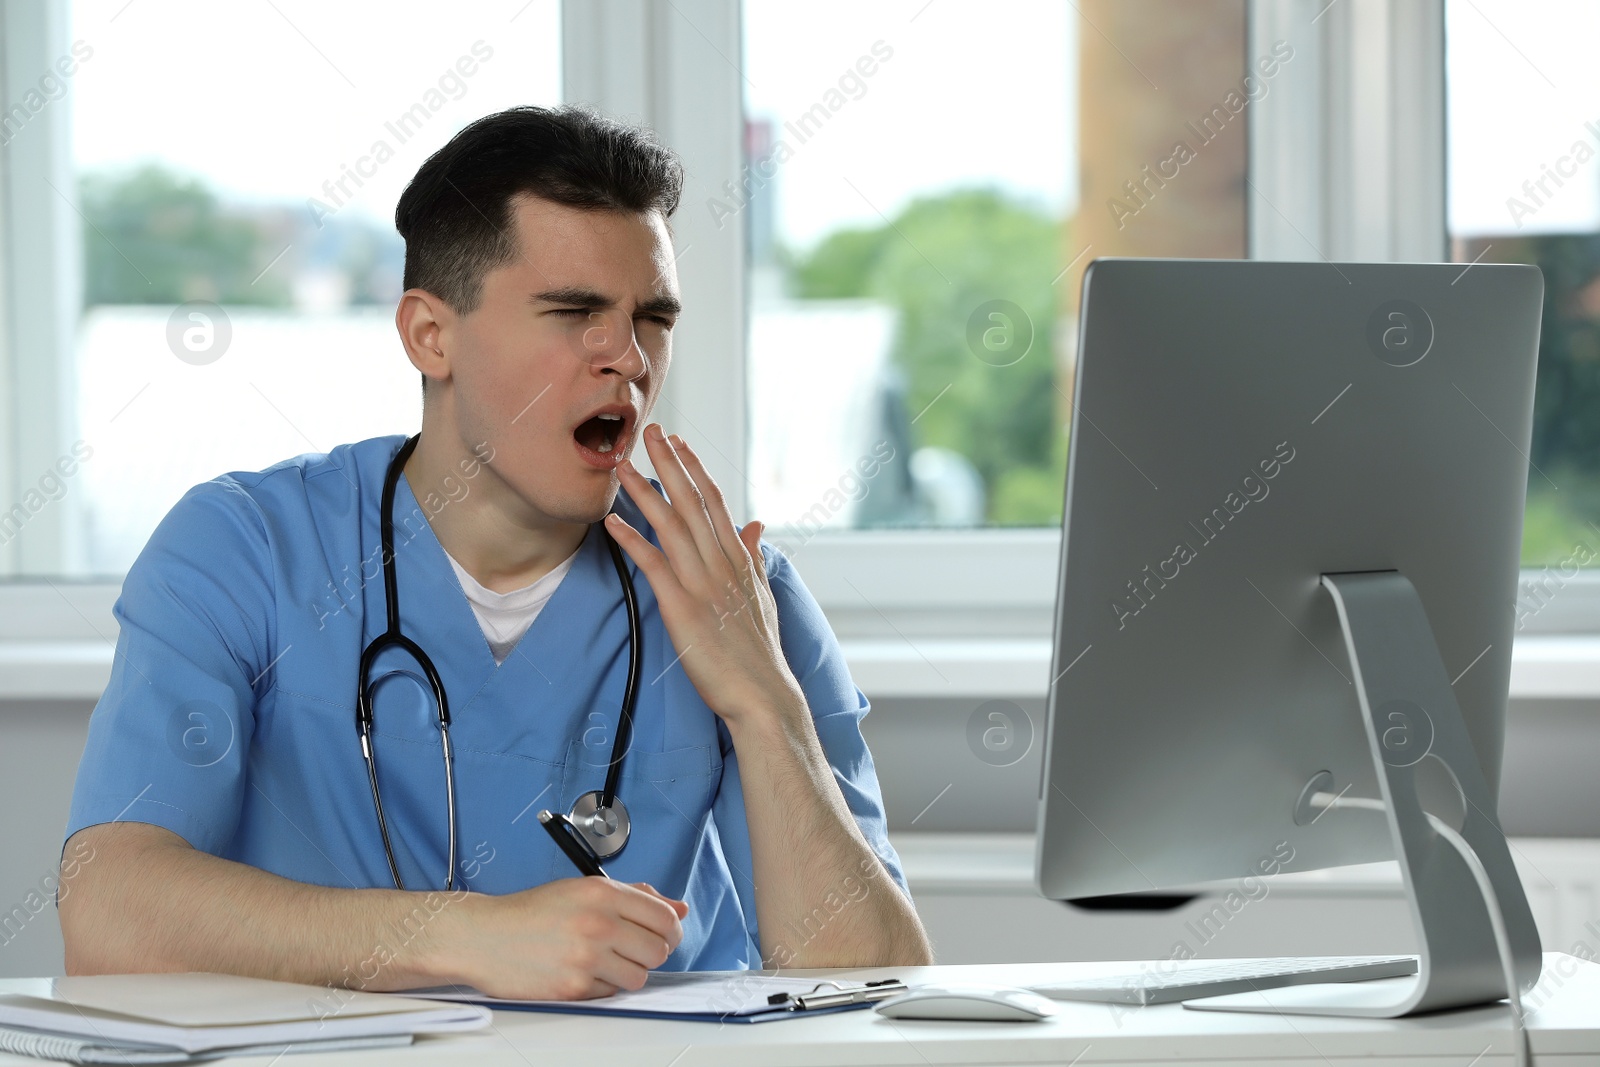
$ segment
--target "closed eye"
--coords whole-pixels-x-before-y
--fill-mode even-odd
[[[552,308],[548,313],[553,315],[570,318],[591,317],[600,314],[600,310],[595,308]],[[675,324],[675,319],[664,315],[648,314],[639,317],[643,320],[657,325],[666,330],[671,330]]]

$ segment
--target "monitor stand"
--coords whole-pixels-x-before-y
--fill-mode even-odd
[[[1381,808],[1387,820],[1421,950],[1415,977],[1343,984],[1306,985],[1185,1002],[1196,1009],[1389,1018],[1495,1002],[1507,996],[1505,972],[1489,912],[1472,869],[1459,851],[1434,828],[1419,796],[1420,771],[1429,760],[1443,764],[1459,790],[1465,817],[1458,833],[1476,855],[1498,899],[1519,988],[1526,993],[1537,983],[1542,965],[1539,935],[1495,813],[1487,783],[1465,727],[1422,603],[1410,581],[1397,571],[1322,575],[1321,583],[1336,605],[1382,794]]]

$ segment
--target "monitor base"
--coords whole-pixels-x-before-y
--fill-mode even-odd
[[[1506,972],[1485,892],[1497,899],[1517,986],[1526,993],[1537,983],[1542,963],[1539,935],[1498,821],[1488,785],[1465,726],[1423,605],[1410,581],[1398,571],[1322,575],[1321,582],[1336,606],[1383,799],[1325,805],[1373,808],[1387,818],[1419,944],[1417,976],[1344,985],[1312,985],[1189,1002],[1187,1006],[1203,1009],[1369,1017],[1391,1017],[1492,1003],[1508,996]],[[1460,827],[1454,845],[1435,824],[1422,799],[1424,767],[1436,778],[1442,770],[1458,791]]]
[[[1374,1018],[1391,1018],[1410,1013],[1405,1006],[1413,1002],[1421,991],[1420,975],[1342,983],[1326,983],[1292,986],[1183,1001],[1184,1007],[1193,1010],[1259,1013],[1277,1013]]]

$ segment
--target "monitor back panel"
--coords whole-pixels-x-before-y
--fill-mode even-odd
[[[1543,282],[1536,268],[1507,265],[1355,264],[1101,259],[1085,278],[1040,816],[1038,876],[1045,895],[1061,898],[1124,892],[1390,858],[1384,818],[1339,812],[1304,828],[1293,823],[1295,800],[1316,771],[1327,770],[1356,797],[1379,795],[1334,604],[1318,584],[1323,572],[1399,569],[1422,598],[1449,676],[1465,722],[1492,789],[1499,779]]]

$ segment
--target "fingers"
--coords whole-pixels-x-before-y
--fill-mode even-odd
[[[728,562],[713,526],[701,488],[685,467],[684,460],[665,436],[659,424],[650,424],[644,434],[647,450],[671,501],[668,511],[677,521],[669,519],[666,530],[650,515],[652,523],[662,535],[665,548],[668,533],[675,534],[686,542],[693,542],[701,568],[714,572]]]
[[[643,986],[651,970],[663,965],[682,940],[680,902],[674,902],[642,883],[633,885],[596,878],[571,879],[567,888],[577,909],[562,923],[571,942],[568,963],[578,971],[570,977],[579,984],[569,987],[564,996],[583,998],[609,995],[619,989],[635,990]]]
[[[619,987],[615,984],[596,978],[591,978],[587,989],[578,996],[570,999],[582,1000],[599,998],[613,995],[617,992]]]
[[[680,921],[681,915],[671,901],[649,887],[613,883],[614,888],[620,891],[620,899],[616,905],[619,916],[643,931],[647,931],[657,939],[665,942],[669,951],[681,944],[683,933]]]
[[[611,991],[643,989],[646,981],[650,981],[650,968],[615,952],[608,952],[598,967],[599,974],[595,979],[596,985],[610,985]],[[610,997],[611,993],[600,993],[600,997]]]
[[[645,972],[663,965],[673,949],[654,932],[623,922],[617,935],[608,946],[610,954],[617,962],[602,959],[596,976],[614,984],[636,988],[642,983]]]
[[[472,897],[478,904],[475,919],[460,926],[463,966],[457,980],[468,981],[492,996],[535,999],[585,999],[610,995],[621,989],[637,989],[644,985],[650,971],[663,965],[682,942],[686,902],[669,899],[647,884],[632,885],[598,877],[576,877],[555,880],[520,892],[494,897]]]
[[[676,435],[665,437],[659,424],[647,425],[643,435],[658,474],[671,497],[670,503],[628,461],[619,465],[619,473],[634,502],[655,531],[659,548],[615,514],[606,517],[609,531],[649,579],[668,621],[693,619],[709,610],[717,614],[717,629],[749,609],[756,629],[765,632],[771,593],[759,542],[763,527],[758,523],[748,523],[742,532],[734,524],[724,495],[694,450]],[[674,645],[687,652],[681,628],[674,632]]]
[[[694,598],[685,587],[675,563],[642,534],[633,528],[616,513],[606,516],[607,529],[622,550],[633,560],[647,580],[668,622],[668,633],[674,648],[680,656],[685,655],[693,643],[691,638],[681,637],[673,627],[673,620],[679,617],[674,613],[692,609]]]
[[[758,574],[763,585],[770,589],[764,558],[760,550],[760,539],[764,531],[764,524],[753,520],[739,530],[739,539],[749,555],[752,569]]]
[[[653,896],[667,904],[676,912],[680,920],[687,916],[689,909],[688,902],[665,896],[648,884],[642,883],[629,883],[635,887]]]
[[[615,901],[618,922],[613,933],[596,963],[595,978],[619,988],[634,990],[643,986],[651,969],[661,966],[681,942],[682,930],[679,920],[688,911],[685,902],[670,900],[645,883],[625,884],[610,883],[607,888],[619,894]]]
[[[620,548],[624,550],[645,575],[659,599],[664,599],[663,594],[671,587],[668,583],[679,584],[673,567],[664,553],[616,513],[606,515],[606,528]]]
[[[670,569],[679,580],[700,585],[706,581],[706,565],[703,551],[688,523],[678,511],[679,493],[673,492],[674,503],[669,503],[628,460],[617,467],[623,486],[656,533],[660,548],[671,565]],[[611,529],[616,530],[613,519]]]
[[[669,506],[634,469],[627,472],[639,479],[637,490],[630,481],[630,493],[652,523],[680,578],[692,583],[705,578],[704,592],[715,590],[717,596],[735,588],[745,602],[757,593],[757,581],[765,586],[765,571],[757,542],[747,543],[734,524],[724,496],[695,451],[678,436],[664,437],[659,424],[651,424],[643,434],[652,460],[673,501]],[[678,566],[691,542],[695,550],[689,569]]]
[[[688,475],[697,486],[704,504],[704,511],[722,554],[742,577],[751,569],[749,557],[745,554],[747,547],[741,541],[720,488],[707,471],[696,453],[678,435],[672,435],[669,441]]]

